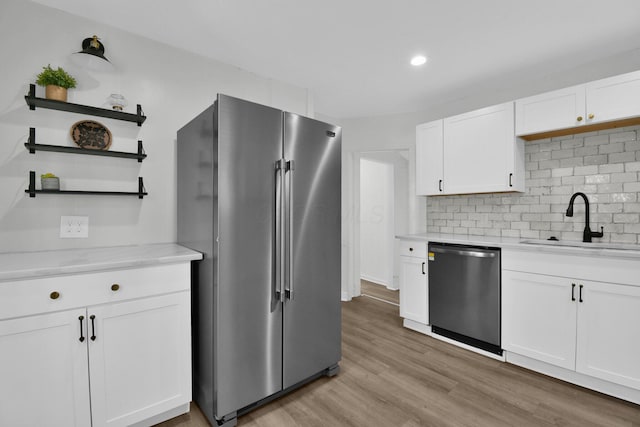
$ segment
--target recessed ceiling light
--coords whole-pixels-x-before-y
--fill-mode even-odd
[[[415,66],[419,66],[424,64],[427,62],[427,58],[425,56],[421,55],[416,55],[418,56],[414,56],[411,60],[411,65]]]

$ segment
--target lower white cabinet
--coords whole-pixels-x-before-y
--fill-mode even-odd
[[[0,426],[58,426],[83,427],[91,425],[89,385],[89,370],[87,352],[86,333],[84,342],[80,342],[80,318],[86,316],[86,309],[77,309],[1,321],[0,322]]]
[[[400,259],[400,316],[402,317],[425,325],[428,324],[428,284],[426,250],[426,242],[401,242]]]
[[[576,370],[588,375],[640,390],[640,287],[596,282],[580,281],[584,286],[582,294],[582,302],[579,306],[577,324]]]
[[[126,426],[154,418],[188,405],[191,398],[190,268],[187,263],[142,268],[0,283],[0,322],[0,426],[19,426],[52,425],[59,426]],[[17,308],[9,309],[8,294]],[[29,313],[29,307],[41,313]]]
[[[503,347],[508,351],[604,380],[640,390],[640,336],[637,329],[640,324],[640,287],[575,279],[564,277],[503,270]]]
[[[172,294],[89,308],[89,334],[95,334],[95,341],[88,340],[91,406],[94,426],[122,426],[141,421],[191,401],[190,304],[189,291]],[[94,316],[95,331],[90,316]]]

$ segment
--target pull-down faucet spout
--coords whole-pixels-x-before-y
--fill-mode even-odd
[[[573,216],[573,210],[574,202],[577,196],[581,196],[583,198],[585,205],[585,226],[583,234],[583,242],[592,242],[592,237],[603,237],[603,226],[600,232],[595,232],[591,231],[589,224],[589,202],[587,197],[584,193],[580,192],[575,192],[572,196],[570,200],[569,205],[566,211],[566,216],[571,217]]]

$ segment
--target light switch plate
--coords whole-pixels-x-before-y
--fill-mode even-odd
[[[89,216],[61,216],[60,229],[60,238],[88,238]]]

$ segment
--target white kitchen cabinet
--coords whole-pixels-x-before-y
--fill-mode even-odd
[[[591,82],[585,85],[586,97],[586,120],[588,124],[606,122],[640,116],[640,84],[640,71],[638,71]]]
[[[635,389],[640,390],[640,343],[636,326],[640,323],[640,287],[541,274],[503,270],[503,346],[505,350],[580,373]]]
[[[640,97],[640,71],[638,71],[545,93],[517,100],[516,104],[516,134],[527,139],[535,139],[552,136],[603,129],[609,127],[614,127],[616,122],[625,125],[637,124],[640,120],[640,105],[637,101]]]
[[[568,279],[550,276],[511,271],[503,271],[502,280],[502,345],[504,349],[571,370],[575,369],[576,329],[576,318],[577,304],[572,300],[571,283]]]
[[[518,141],[514,135],[514,108],[513,101],[444,119],[444,191],[449,194],[456,194],[513,191],[524,191],[524,150],[522,141]]]
[[[428,324],[428,286],[426,242],[402,241],[400,245],[400,316],[424,325]]]
[[[126,426],[152,417],[190,401],[191,397],[190,322],[190,293],[185,291],[172,294],[88,308],[90,334],[95,330],[95,341],[88,341],[91,391],[91,404],[94,426]],[[95,316],[93,327],[91,323],[91,316]]]
[[[154,423],[176,415],[176,411],[187,412],[191,396],[190,298],[190,263],[171,264],[0,282],[0,371],[3,379],[0,383],[0,425],[126,426],[152,419]]]
[[[514,102],[510,102],[443,119],[441,130],[438,121],[416,126],[416,188],[419,195],[460,194],[524,191],[524,142],[514,137]]]
[[[86,343],[86,327],[83,341],[80,341],[80,326],[87,314],[83,308],[1,321],[0,322],[0,426],[56,426],[85,427],[91,425],[87,348]]]
[[[576,370],[582,373],[640,390],[640,334],[638,330],[640,323],[640,287],[588,281],[579,281],[582,286],[582,298],[577,315],[577,333]]]
[[[416,195],[434,195],[443,194],[443,123],[442,119],[416,126]]]
[[[517,135],[526,135],[580,126],[586,123],[585,106],[585,86],[579,85],[517,100],[515,103],[516,115],[515,130]]]

